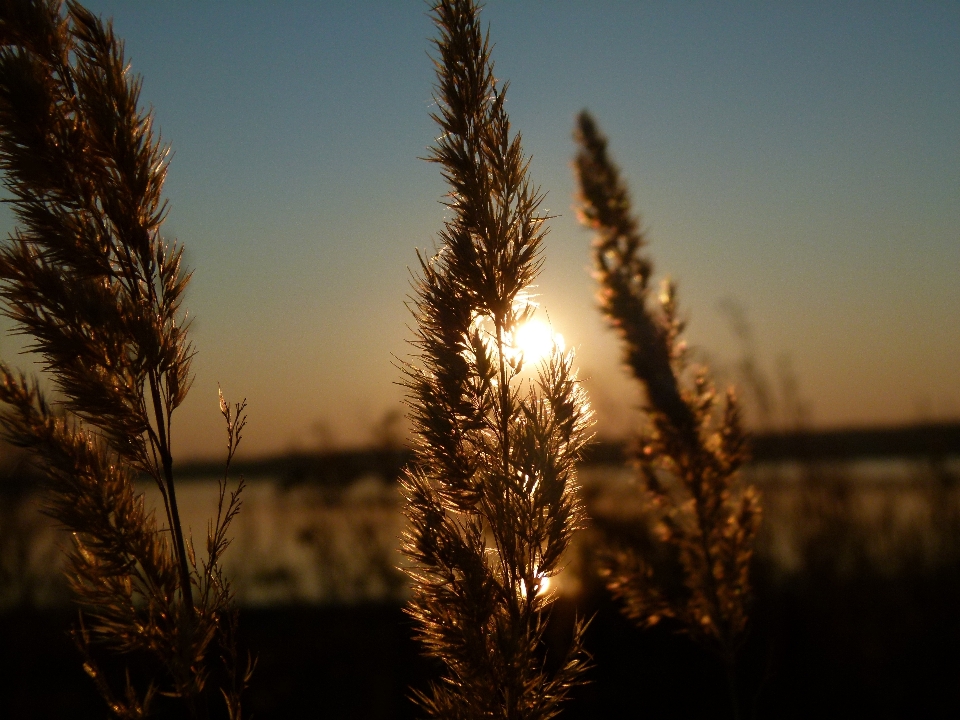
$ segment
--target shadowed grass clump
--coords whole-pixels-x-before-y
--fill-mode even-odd
[[[593,245],[600,309],[623,342],[625,364],[646,390],[648,427],[640,440],[636,457],[661,552],[644,554],[627,548],[613,554],[607,573],[609,588],[624,601],[627,614],[641,625],[650,626],[667,617],[679,622],[683,629],[720,653],[732,676],[736,652],[747,624],[750,562],[760,519],[760,501],[754,488],[736,488],[737,471],[747,456],[736,395],[730,389],[718,413],[716,394],[705,368],[687,369],[684,344],[678,340],[685,326],[678,313],[676,286],[665,282],[655,311],[648,300],[652,263],[641,251],[646,243],[637,218],[631,214],[628,192],[607,152],[607,142],[588,113],[579,115],[575,137],[579,147],[574,166],[579,182],[579,212],[582,223],[596,232]]]
[[[545,585],[559,571],[562,554],[583,517],[575,486],[575,463],[584,444],[589,413],[572,367],[573,356],[555,347],[535,378],[523,378],[524,358],[511,346],[514,333],[536,310],[526,294],[539,269],[545,217],[538,211],[543,196],[530,183],[519,137],[510,137],[504,92],[494,78],[488,39],[480,29],[477,6],[470,0],[447,0],[434,5],[433,16],[438,29],[435,96],[440,133],[428,159],[439,164],[451,188],[446,203],[451,216],[440,235],[441,247],[435,256],[421,259],[413,302],[419,358],[405,367],[417,461],[404,480],[408,521],[404,549],[412,562],[413,596],[409,609],[427,653],[444,664],[443,680],[417,696],[422,709],[431,716],[466,718],[551,718],[583,669],[578,623],[568,655],[550,671],[543,658],[544,613],[552,599]]]
[[[217,519],[210,524],[205,557],[198,560],[181,530],[173,473],[171,423],[190,386],[191,347],[180,302],[189,277],[181,267],[182,248],[160,236],[167,205],[161,196],[168,151],[154,139],[152,115],[139,110],[140,80],[130,72],[113,29],[75,2],[16,0],[0,4],[0,169],[18,227],[0,251],[0,296],[17,332],[33,338],[28,347],[39,355],[55,386],[57,402],[48,402],[40,385],[0,362],[0,398],[6,406],[0,421],[9,440],[30,450],[46,482],[46,511],[73,534],[66,572],[82,611],[75,637],[88,671],[117,717],[141,717],[179,697],[192,717],[206,716],[213,697],[223,695],[231,718],[240,716],[240,692],[248,674],[238,668],[232,593],[218,563],[228,543],[227,529],[240,507],[240,488],[227,497],[224,477]],[[96,646],[158,666],[143,690],[137,690],[128,670],[124,689],[118,694],[93,657]],[[165,527],[160,525],[132,483],[137,476],[151,476],[162,493]],[[228,429],[228,467],[244,428],[243,403],[232,409],[220,398]]]

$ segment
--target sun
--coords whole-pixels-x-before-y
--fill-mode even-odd
[[[514,336],[513,347],[522,354],[525,363],[536,363],[551,354],[555,345],[561,350],[565,347],[562,335],[553,332],[549,324],[537,319],[530,319],[518,328]]]

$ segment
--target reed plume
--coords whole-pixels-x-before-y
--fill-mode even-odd
[[[0,421],[9,440],[31,450],[46,480],[46,511],[73,534],[66,571],[82,613],[75,636],[89,672],[117,717],[146,717],[160,695],[181,698],[194,718],[207,715],[213,666],[231,717],[240,717],[239,693],[248,675],[238,668],[234,635],[236,620],[230,587],[219,566],[230,524],[239,510],[242,485],[227,497],[226,477],[221,485],[219,515],[209,528],[205,558],[199,560],[181,529],[173,472],[171,423],[190,386],[193,351],[181,302],[189,277],[181,267],[182,247],[160,236],[167,208],[161,194],[167,167],[167,149],[154,139],[152,115],[139,109],[140,80],[130,72],[112,28],[77,3],[52,0],[8,0],[0,6],[0,166],[18,227],[0,251],[0,295],[17,332],[31,337],[30,349],[39,354],[56,390],[57,402],[50,403],[38,383],[0,363],[0,399],[7,405]],[[117,695],[93,658],[96,645],[118,653],[146,655],[162,668],[141,692],[128,676],[123,692]],[[133,486],[137,476],[150,476],[161,492],[166,525],[162,528]],[[244,425],[243,404],[231,408],[220,398],[228,429],[227,466],[235,451]]]
[[[760,520],[760,502],[754,487],[738,488],[737,473],[746,456],[746,442],[735,392],[729,389],[718,413],[716,393],[705,367],[687,373],[684,344],[679,339],[685,326],[678,313],[676,285],[668,281],[663,286],[656,311],[648,299],[652,262],[641,252],[647,241],[631,208],[628,191],[607,151],[607,141],[590,115],[585,112],[579,115],[575,136],[579,149],[574,165],[579,182],[578,210],[581,222],[595,232],[593,248],[600,309],[623,342],[625,364],[646,390],[648,428],[638,444],[636,459],[659,541],[668,547],[683,587],[671,587],[670,570],[654,559],[626,549],[616,554],[607,571],[609,589],[623,600],[626,613],[641,626],[650,626],[665,618],[674,618],[689,633],[720,652],[730,672],[747,623],[750,561]]]
[[[544,586],[560,569],[561,557],[583,514],[575,492],[575,463],[585,442],[589,414],[572,366],[572,356],[556,347],[532,380],[520,377],[525,358],[511,347],[513,334],[536,310],[527,293],[539,270],[545,218],[539,210],[543,197],[528,179],[528,163],[516,134],[511,139],[504,90],[494,79],[488,34],[481,32],[478,7],[470,0],[443,0],[432,7],[436,28],[436,121],[441,131],[428,159],[439,164],[450,189],[445,203],[451,215],[440,235],[441,247],[434,257],[422,257],[411,308],[418,326],[414,343],[419,358],[405,367],[410,415],[415,431],[415,462],[403,480],[408,522],[403,549],[412,562],[413,598],[408,608],[427,654],[443,662],[443,679],[415,697],[429,716],[449,718],[551,718],[582,672],[581,623],[576,628],[569,652],[556,671],[547,671],[542,652],[545,612],[553,599]]]

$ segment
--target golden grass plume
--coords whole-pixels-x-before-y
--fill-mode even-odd
[[[140,80],[130,71],[112,27],[75,2],[9,0],[0,5],[0,168],[18,226],[0,251],[0,296],[17,332],[27,336],[53,382],[58,401],[50,403],[38,383],[0,362],[0,398],[6,406],[0,421],[9,440],[31,450],[46,480],[46,511],[72,533],[66,572],[82,612],[75,636],[87,669],[117,717],[143,717],[164,697],[180,698],[193,717],[205,716],[212,697],[223,695],[231,718],[240,716],[240,692],[250,672],[239,669],[235,642],[236,610],[219,561],[228,544],[227,529],[239,510],[242,485],[228,496],[224,477],[217,519],[210,524],[205,557],[199,559],[181,529],[174,480],[170,425],[191,384],[190,364],[193,355],[181,302],[189,277],[181,267],[182,247],[161,237],[161,226],[168,208],[161,194],[167,166],[167,149],[154,139],[153,117],[139,108]],[[140,653],[159,668],[144,690],[136,690],[128,672],[123,693],[116,693],[93,657],[97,645],[125,656]],[[137,476],[152,477],[161,492],[165,525],[160,526],[133,484]],[[227,466],[242,436],[244,403],[231,408],[220,398],[228,430]]]
[[[428,159],[438,164],[450,187],[446,204],[450,214],[440,235],[441,247],[434,257],[421,257],[412,308],[418,326],[413,343],[420,355],[405,367],[410,415],[415,431],[415,463],[404,479],[408,524],[403,549],[412,562],[413,598],[409,606],[427,653],[443,662],[444,678],[416,696],[424,712],[435,717],[482,718],[551,718],[583,669],[579,623],[568,654],[554,673],[546,669],[543,657],[544,615],[552,599],[544,581],[559,572],[562,554],[583,517],[575,486],[575,464],[585,441],[589,415],[569,354],[556,348],[532,380],[521,377],[525,359],[510,348],[513,334],[535,311],[527,293],[540,267],[540,248],[545,231],[540,192],[531,184],[519,137],[510,135],[504,90],[495,80],[488,36],[481,31],[478,8],[472,0],[444,0],[433,5],[433,17],[440,36],[436,39],[436,121],[441,131]]]

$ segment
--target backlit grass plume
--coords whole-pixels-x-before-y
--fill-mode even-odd
[[[638,462],[659,538],[671,548],[682,576],[682,588],[673,587],[657,562],[636,552],[623,551],[610,568],[609,587],[624,600],[627,613],[641,625],[651,625],[666,617],[677,619],[687,631],[718,649],[730,667],[746,626],[749,589],[749,566],[760,517],[759,499],[753,487],[736,488],[737,471],[745,458],[745,438],[735,395],[730,389],[718,413],[715,392],[705,369],[696,369],[688,383],[681,335],[683,324],[678,315],[675,285],[665,282],[655,311],[648,300],[652,263],[641,252],[646,242],[637,218],[632,215],[627,189],[607,154],[607,143],[589,114],[581,113],[575,135],[579,148],[574,167],[579,180],[579,212],[582,223],[596,232],[593,247],[601,310],[623,341],[625,364],[646,390],[649,429],[639,444]]]
[[[546,669],[543,656],[544,611],[551,601],[546,581],[559,571],[562,554],[583,516],[575,492],[575,463],[584,443],[588,412],[572,367],[572,355],[555,348],[534,379],[522,380],[523,356],[510,345],[515,332],[535,311],[526,294],[538,271],[540,246],[545,232],[540,193],[530,183],[519,137],[510,136],[503,91],[494,78],[488,37],[482,32],[473,0],[447,0],[434,5],[433,16],[438,29],[435,96],[440,133],[429,159],[439,164],[450,188],[446,205],[450,214],[440,235],[441,247],[433,258],[422,258],[412,307],[417,323],[418,360],[405,367],[416,440],[416,462],[404,480],[408,521],[404,550],[412,561],[413,598],[409,606],[428,654],[444,663],[443,679],[417,698],[430,716],[449,718],[547,718],[553,716],[582,669],[579,625],[568,656],[554,673]]]
[[[181,530],[173,473],[170,422],[190,387],[191,349],[181,303],[188,276],[181,267],[182,248],[160,237],[166,206],[162,196],[167,150],[154,139],[151,115],[138,109],[140,80],[130,72],[113,29],[78,4],[44,0],[11,0],[0,5],[0,166],[18,227],[0,251],[0,294],[17,331],[32,338],[30,348],[40,355],[57,391],[57,403],[48,403],[39,385],[0,363],[0,398],[5,404],[2,427],[12,442],[31,449],[47,480],[47,511],[73,534],[66,571],[82,611],[76,636],[87,670],[118,717],[141,717],[161,695],[181,698],[192,716],[206,716],[209,696],[224,696],[231,718],[240,716],[239,692],[247,676],[237,669],[231,590],[218,565],[228,543],[226,530],[240,508],[239,489],[227,498],[224,480],[218,517],[209,530],[205,558],[199,561]],[[142,692],[128,676],[125,689],[117,695],[93,658],[95,646],[148,658],[160,668]],[[132,484],[142,474],[154,479],[162,495],[165,527],[161,527]],[[220,398],[228,429],[228,466],[242,434],[243,405],[231,408]]]

